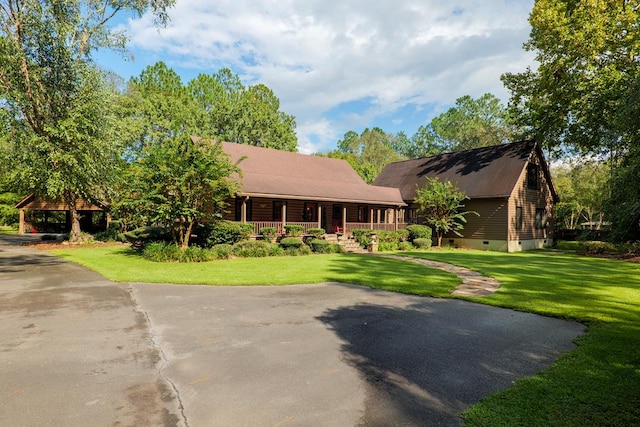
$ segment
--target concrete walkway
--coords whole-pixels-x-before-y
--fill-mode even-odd
[[[494,293],[499,289],[500,283],[496,280],[490,277],[484,276],[479,273],[469,269],[442,262],[435,261],[405,256],[381,254],[376,254],[376,256],[380,256],[408,261],[418,263],[430,267],[439,269],[456,275],[462,280],[462,284],[457,287],[451,294],[461,296],[482,296]]]

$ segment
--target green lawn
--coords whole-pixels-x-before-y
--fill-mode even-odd
[[[12,235],[17,234],[18,230],[17,229],[10,226],[0,226],[0,235]]]
[[[502,283],[500,292],[475,300],[487,304],[582,321],[589,325],[588,333],[577,341],[577,349],[564,355],[551,367],[539,375],[518,381],[512,389],[490,396],[463,414],[468,426],[640,426],[640,265],[605,259],[581,257],[572,254],[535,252],[511,254],[491,252],[443,250],[423,253],[406,253],[412,256],[447,262],[470,268],[495,278]]]
[[[318,283],[332,281],[365,285],[373,288],[419,295],[445,296],[460,283],[459,279],[451,274],[417,264],[385,258],[351,254],[337,254],[297,257],[239,258],[230,260],[201,263],[158,263],[145,260],[126,246],[100,246],[51,250],[52,253],[70,261],[83,265],[99,273],[110,280],[121,282],[135,282],[222,285],[278,285]]]

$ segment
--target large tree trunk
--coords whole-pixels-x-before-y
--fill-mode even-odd
[[[81,241],[81,231],[79,219],[79,214],[77,208],[77,197],[74,193],[67,191],[64,195],[64,200],[68,207],[70,213],[71,223],[71,229],[69,237],[69,243],[76,243]]]

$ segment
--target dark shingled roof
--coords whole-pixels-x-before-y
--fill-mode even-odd
[[[443,154],[430,157],[397,162],[388,164],[376,179],[374,185],[399,188],[405,201],[412,201],[415,197],[417,185],[424,186],[427,177],[438,177],[441,181],[448,180],[455,184],[471,198],[483,198],[506,197],[510,196],[524,169],[533,151],[539,149],[534,141],[523,141],[480,148],[470,150]],[[548,178],[548,170],[545,165],[543,169]],[[551,189],[555,199],[555,190]]]
[[[239,194],[256,197],[285,198],[294,199],[361,203],[400,206],[405,204],[398,189],[367,185],[345,160],[307,155],[241,144],[222,142],[222,148],[233,162],[245,157],[239,164],[242,173],[241,177],[235,177],[242,185]]]

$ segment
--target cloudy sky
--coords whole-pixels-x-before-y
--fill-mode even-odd
[[[118,25],[126,29],[130,37],[129,48],[134,60],[125,61],[120,57],[102,54],[97,61],[126,78],[139,75],[143,68],[161,60],[181,75],[184,83],[201,73],[210,74],[225,66],[240,76],[246,85],[262,83],[272,89],[281,102],[281,110],[296,117],[299,151],[306,153],[331,150],[347,131],[377,126],[392,134],[403,130],[409,137],[421,126],[454,104],[457,97],[470,95],[475,98],[489,91],[506,102],[508,95],[498,77],[505,72],[523,70],[532,63],[532,55],[523,51],[522,44],[527,40],[530,29],[527,19],[535,0],[323,0],[177,0],[177,4],[170,12],[171,22],[163,29],[154,28],[151,16],[122,19]]]

